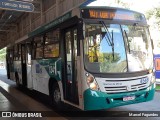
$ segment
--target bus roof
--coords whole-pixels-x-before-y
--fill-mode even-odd
[[[88,0],[86,1],[79,6],[80,9],[91,9],[95,8],[93,9],[99,8],[104,9],[108,8],[113,9],[126,10],[132,12],[133,12],[140,14],[144,14],[133,10],[128,10],[130,9],[120,7],[119,5],[114,3],[113,0],[110,1],[106,0]]]

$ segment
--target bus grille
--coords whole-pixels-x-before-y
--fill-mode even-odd
[[[118,86],[117,84],[117,86],[109,87],[108,86],[106,87],[107,86],[104,87],[106,92],[109,93],[120,93],[124,92],[137,91],[147,88],[149,86],[148,83],[143,83],[141,84],[134,84],[122,86]]]

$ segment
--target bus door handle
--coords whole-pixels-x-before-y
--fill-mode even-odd
[[[55,75],[57,75],[58,74],[57,69],[58,62],[62,59],[60,58],[56,61],[55,62]]]

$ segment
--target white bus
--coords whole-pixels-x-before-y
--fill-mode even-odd
[[[155,79],[153,71],[153,54],[152,49],[153,45],[150,36],[147,23],[144,15],[137,12],[125,9],[112,7],[89,6],[84,4],[68,12],[62,16],[28,34],[29,38],[23,42],[17,43],[7,49],[7,69],[9,78],[16,81],[17,85],[21,85],[30,89],[35,90],[50,96],[54,104],[58,107],[62,105],[62,102],[69,104],[83,110],[95,110],[106,109],[114,107],[149,101],[153,99],[155,90]]]

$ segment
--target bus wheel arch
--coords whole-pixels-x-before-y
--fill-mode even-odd
[[[57,80],[53,78],[50,78],[49,83],[49,94],[51,98],[52,102],[52,105],[58,109],[61,109],[62,107],[61,94],[59,86]]]

